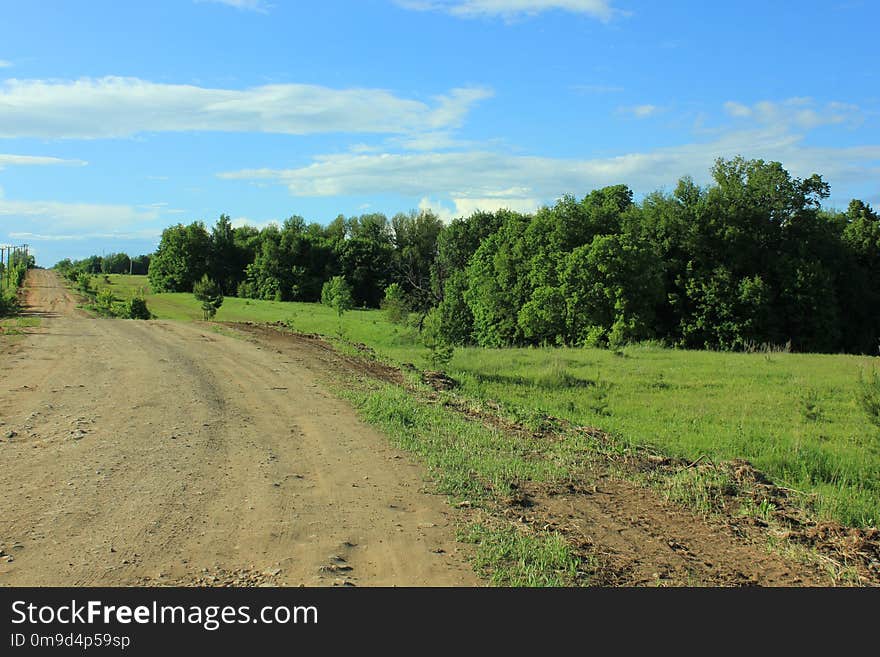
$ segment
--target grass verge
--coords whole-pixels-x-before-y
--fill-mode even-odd
[[[572,476],[573,451],[588,452],[591,448],[586,440],[578,446],[542,442],[526,435],[513,433],[465,418],[448,408],[442,400],[426,400],[394,385],[349,381],[336,389],[337,394],[349,400],[367,421],[379,427],[397,447],[416,454],[426,465],[440,492],[450,497],[452,505],[477,510],[483,518],[460,531],[460,539],[475,545],[474,567],[493,584],[507,586],[567,586],[589,583],[580,561],[562,535],[512,521],[493,512],[516,499],[522,482],[561,482]]]
[[[493,585],[520,587],[557,587],[584,584],[582,565],[563,536],[553,532],[531,533],[518,526],[496,526],[483,522],[475,522],[459,533],[458,540],[475,545],[474,565],[476,570],[486,576]]]

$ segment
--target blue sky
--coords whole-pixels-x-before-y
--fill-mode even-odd
[[[628,183],[638,195],[673,186],[682,174],[707,183],[714,158],[741,155],[779,161],[798,177],[820,172],[832,186],[831,206],[842,207],[854,196],[880,206],[880,54],[875,42],[880,5],[872,0],[809,1],[503,0],[153,0],[141,3],[94,0],[0,1],[0,243],[29,243],[40,264],[122,250],[135,254],[153,251],[164,226],[201,219],[211,225],[221,213],[259,226],[295,214],[324,224],[336,216],[431,207],[445,219],[505,206],[528,212],[567,193],[581,196],[600,185]]]

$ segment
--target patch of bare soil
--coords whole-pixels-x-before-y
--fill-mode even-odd
[[[380,362],[376,359],[374,350],[360,342],[353,345],[363,356],[354,356],[341,353],[321,335],[300,333],[288,330],[283,322],[265,323],[257,323],[247,322],[243,323],[225,322],[224,326],[244,332],[260,340],[276,347],[295,347],[307,350],[310,357],[323,365],[326,371],[349,374],[376,379],[399,385],[404,384],[404,377],[399,369]]]
[[[560,487],[525,482],[495,512],[538,529],[551,529],[562,533],[590,568],[594,585],[629,586],[651,585],[720,586],[826,586],[842,583],[880,585],[880,535],[876,529],[863,530],[810,520],[791,496],[797,493],[778,486],[744,460],[714,464],[702,459],[692,462],[658,456],[642,450],[599,450],[578,479]],[[506,431],[548,440],[562,440],[574,431],[608,447],[614,440],[599,429],[574,426],[560,418],[545,416],[537,431],[508,418],[499,405],[485,402],[478,404],[448,394],[455,382],[441,373],[423,372],[421,381],[446,395],[443,403],[473,420]],[[665,499],[658,490],[634,480],[633,475],[671,476],[687,469],[722,471],[732,483],[715,512],[706,517]],[[292,333],[280,327],[249,325],[242,329],[284,350],[292,347],[313,349],[329,371],[376,378],[398,384],[404,380],[400,370],[363,358],[340,356],[331,345],[319,338]],[[740,515],[739,511],[747,500],[768,505],[768,519]],[[770,543],[811,548],[806,557],[785,556],[784,550],[768,548]],[[856,575],[844,581],[837,578],[847,568]]]

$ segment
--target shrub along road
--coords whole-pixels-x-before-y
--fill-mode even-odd
[[[308,351],[290,353],[191,324],[161,321],[103,320],[86,317],[52,271],[30,270],[26,285],[27,313],[41,318],[40,326],[0,343],[0,492],[4,508],[0,522],[0,585],[257,585],[480,585],[455,538],[455,513],[440,496],[427,493],[422,469],[406,454],[391,447],[385,437],[359,419],[349,404],[327,393],[315,368],[323,367]]]

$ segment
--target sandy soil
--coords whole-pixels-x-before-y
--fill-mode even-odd
[[[454,538],[454,512],[441,497],[427,492],[423,471],[404,453],[394,450],[383,436],[359,420],[349,405],[326,392],[313,350],[292,346],[281,352],[225,329],[220,334],[205,326],[170,322],[91,319],[76,309],[76,302],[50,271],[32,270],[27,278],[27,312],[43,319],[21,339],[0,338],[0,556],[0,585],[362,585],[480,585]]]

